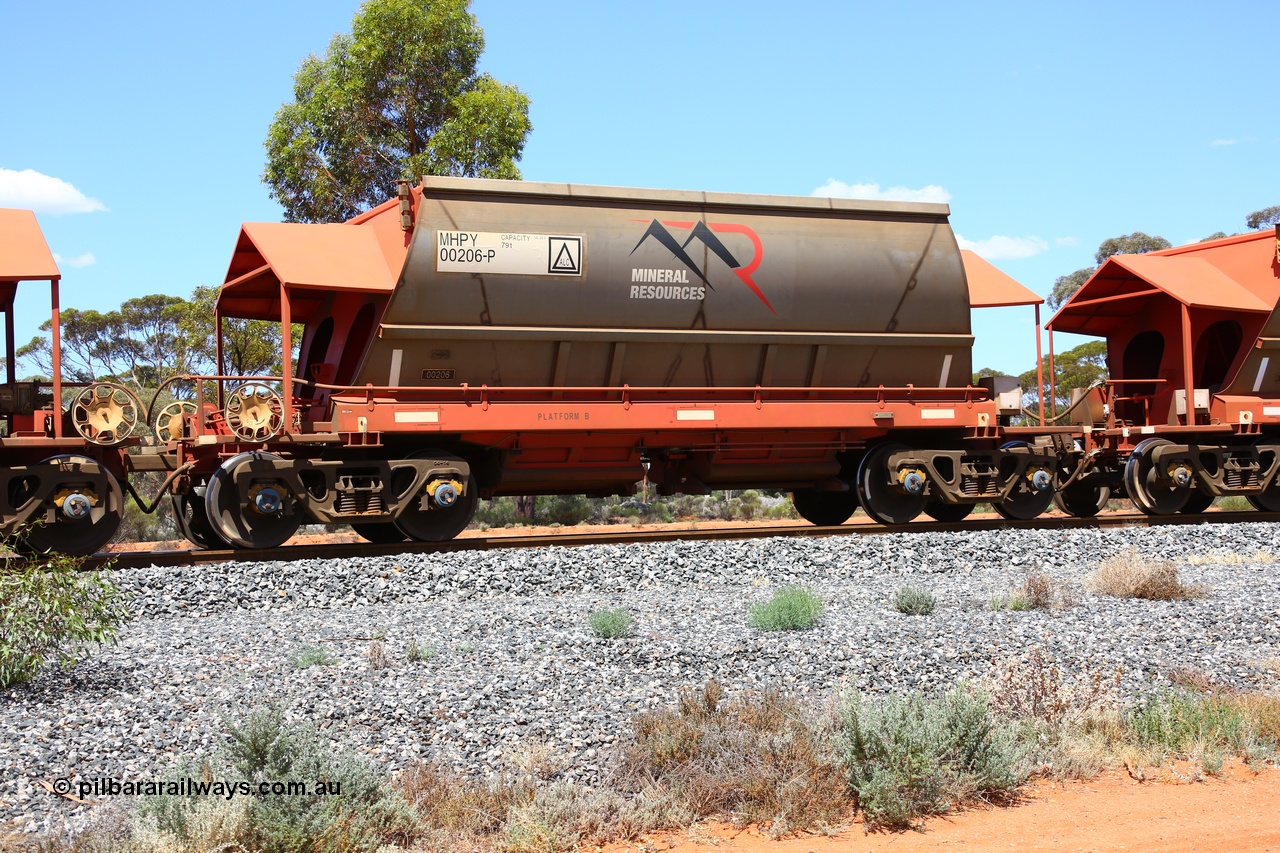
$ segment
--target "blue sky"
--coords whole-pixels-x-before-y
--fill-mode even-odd
[[[1049,3],[665,2],[629,3],[475,0],[472,7],[487,35],[482,68],[529,93],[533,128],[521,166],[526,179],[804,195],[820,189],[948,201],[955,232],[1016,279],[1045,295],[1056,277],[1087,265],[1101,240],[1138,229],[1184,244],[1218,231],[1241,232],[1248,212],[1280,203],[1280,142],[1275,35],[1280,29],[1280,3]],[[0,141],[0,206],[33,207],[63,269],[63,305],[108,310],[130,297],[158,292],[186,296],[198,285],[221,283],[241,221],[276,221],[281,215],[260,181],[267,125],[286,98],[299,61],[349,27],[356,0],[14,4],[6,10]],[[978,312],[974,364],[1019,372],[1035,364],[1030,308]],[[42,287],[28,284],[18,303],[18,342],[26,342],[49,312]]]

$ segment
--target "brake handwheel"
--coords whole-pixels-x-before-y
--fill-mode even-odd
[[[186,433],[186,419],[196,414],[198,409],[195,403],[188,401],[174,401],[163,407],[158,414],[153,427],[156,437],[161,441],[165,442],[184,437]]]
[[[284,424],[282,397],[274,390],[263,383],[248,383],[235,390],[228,399],[224,413],[227,425],[238,438],[247,442],[265,442],[279,434]]]
[[[77,432],[89,443],[101,446],[111,446],[121,443],[131,435],[138,422],[141,405],[131,391],[121,386],[109,383],[97,383],[82,390],[71,404],[72,423]]]

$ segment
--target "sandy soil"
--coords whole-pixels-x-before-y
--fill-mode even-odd
[[[925,851],[1142,851],[1146,853],[1181,851],[1280,851],[1280,769],[1270,768],[1257,775],[1242,765],[1232,765],[1219,777],[1196,781],[1171,777],[1161,781],[1138,782],[1123,772],[1107,774],[1089,782],[1033,783],[1020,806],[965,811],[950,817],[930,819],[916,831],[867,833],[859,823],[833,836],[810,835],[774,841],[754,827],[740,830],[724,825],[698,826],[685,833],[665,834],[604,848],[605,853],[648,853],[678,848],[682,853],[836,853],[891,851],[906,853]]]

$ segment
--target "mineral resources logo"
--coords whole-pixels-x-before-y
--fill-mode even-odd
[[[738,223],[660,220],[653,219],[630,254],[634,254],[647,240],[654,239],[687,269],[672,269],[641,267],[632,268],[631,298],[702,300],[707,289],[715,290],[704,271],[700,269],[686,251],[688,246],[696,240],[717,257],[742,281],[771,312],[777,312],[752,277],[762,262],[763,249],[761,240],[752,228]],[[752,258],[746,263],[740,262],[716,234],[742,234],[750,240],[753,250]],[[682,242],[673,234],[671,229],[689,232]],[[690,271],[701,281],[702,285],[694,286],[689,279]]]

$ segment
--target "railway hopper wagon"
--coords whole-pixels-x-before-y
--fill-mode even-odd
[[[1074,392],[1075,402],[1061,418],[1069,423],[1056,438],[1064,450],[1059,505],[1079,517],[1095,514],[1111,495],[1127,495],[1141,511],[1154,515],[1203,512],[1216,497],[1242,495],[1260,510],[1280,511],[1280,314],[1280,229],[1242,235],[1145,254],[1113,256],[1067,301],[1049,323],[1051,350],[1054,330],[1097,336],[1106,339],[1109,381]]]
[[[860,505],[880,522],[906,522],[924,511],[938,518],[961,518],[981,500],[1011,517],[1034,517],[1051,502],[1056,458],[1033,440],[1009,440],[1002,422],[1012,410],[987,388],[972,386],[970,305],[1036,303],[1040,298],[957,247],[945,205],[740,195],[427,177],[386,204],[342,225],[244,224],[219,300],[218,316],[280,321],[288,353],[294,324],[303,325],[296,376],[285,376],[278,392],[263,382],[226,377],[226,399],[192,404],[168,434],[179,517],[188,537],[199,543],[271,548],[305,522],[346,522],[371,541],[446,540],[466,527],[479,497],[554,493],[630,494],[644,475],[664,494],[752,486],[792,490],[799,513],[817,524],[841,523]]]

